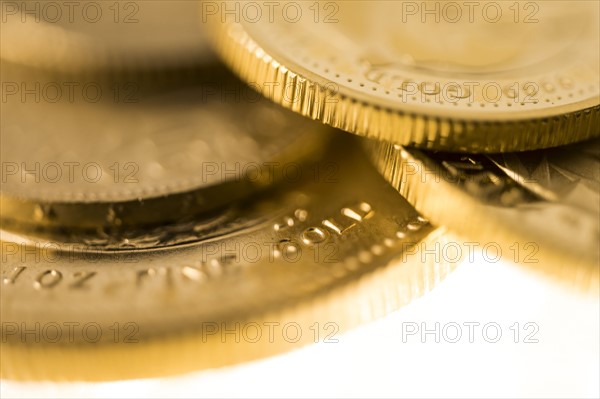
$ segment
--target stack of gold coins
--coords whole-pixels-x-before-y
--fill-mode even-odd
[[[430,10],[424,2],[386,1],[293,2],[65,1],[3,2],[1,54],[1,149],[2,185],[0,193],[1,286],[1,378],[18,380],[106,380],[157,377],[248,361],[297,348],[394,311],[440,283],[462,260],[461,246],[492,242],[499,252],[520,254],[514,261],[581,292],[598,294],[600,225],[600,60],[599,3],[547,1],[540,6],[489,2],[464,12],[457,3],[439,2]]]

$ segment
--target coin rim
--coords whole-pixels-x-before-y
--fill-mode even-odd
[[[244,80],[262,88],[261,94],[273,101],[285,107],[312,119],[359,135],[393,142],[398,144],[450,151],[487,152],[501,152],[537,149],[558,146],[594,137],[600,135],[596,128],[600,121],[600,94],[579,102],[558,107],[546,108],[539,112],[531,111],[515,113],[491,113],[484,115],[457,113],[441,116],[437,113],[429,114],[395,107],[395,103],[370,99],[366,102],[358,91],[342,86],[334,92],[323,77],[303,68],[281,55],[275,57],[271,51],[255,41],[240,23],[228,23],[212,22],[209,35],[222,59]],[[294,94],[291,99],[286,98],[290,88]],[[501,116],[509,116],[509,120],[501,120]],[[551,112],[562,108],[562,113]]]
[[[116,344],[92,345],[12,345],[0,342],[0,378],[21,381],[101,381],[161,377],[210,368],[221,367],[258,359],[295,349],[313,342],[313,335],[296,343],[272,343],[261,340],[257,343],[250,343],[243,340],[235,344],[223,342],[218,338],[204,340],[198,330],[161,337],[133,345]],[[402,248],[407,251],[417,247],[417,252],[397,253],[389,261],[364,275],[341,284],[330,291],[322,292],[317,296],[276,310],[261,314],[251,320],[257,323],[276,320],[314,323],[337,322],[341,333],[368,321],[380,318],[427,292],[449,275],[461,260],[435,257],[422,258],[417,246],[436,247],[457,239],[441,226],[430,231],[423,239]]]
[[[543,233],[533,237],[522,230],[514,229],[505,223],[503,215],[464,192],[459,186],[441,177],[427,157],[415,149],[407,150],[398,145],[370,140],[363,143],[370,159],[384,179],[406,199],[419,212],[427,216],[434,224],[447,226],[452,232],[463,237],[481,242],[485,240],[493,241],[500,246],[502,253],[512,253],[511,246],[516,242],[528,243],[535,238],[543,238]],[[514,262],[550,277],[564,285],[574,287],[590,293],[600,293],[600,268],[598,262],[598,254],[584,254],[561,250],[554,246],[535,241],[539,249],[536,255],[537,262]],[[426,182],[424,177],[428,175],[440,177],[439,180]],[[410,165],[423,173],[408,173],[406,167]],[[423,156],[414,156],[411,151]]]

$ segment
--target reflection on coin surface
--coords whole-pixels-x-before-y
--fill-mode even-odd
[[[497,241],[508,259],[542,270],[597,292],[599,271],[600,211],[600,139],[590,141],[553,149],[485,156],[422,151],[385,143],[369,142],[372,157],[380,172],[418,210],[428,215],[432,222],[445,225],[451,230],[468,238],[482,242]]]
[[[73,72],[81,71],[118,70],[133,68],[162,68],[202,63],[213,58],[211,54],[198,21],[200,2],[192,0],[180,1],[80,1],[76,2],[43,0],[34,2],[3,2],[1,57],[12,62],[48,69]]]
[[[45,243],[26,247],[19,243],[3,241],[1,309],[4,336],[2,343],[2,377],[18,379],[100,379],[148,377],[223,365],[265,356],[315,341],[314,329],[319,329],[320,341],[350,327],[393,310],[432,287],[446,275],[460,259],[436,256],[432,251],[450,239],[441,228],[432,227],[379,175],[360,151],[342,140],[322,161],[304,169],[301,181],[287,181],[268,194],[234,210],[237,227],[198,237],[205,221],[198,218],[196,224],[164,227],[193,238],[180,245],[146,247],[142,244],[124,249],[81,252],[77,250],[53,251],[56,247]],[[40,341],[21,339],[22,329],[39,322]],[[56,339],[55,328],[61,329],[73,324],[73,332]]]
[[[598,2],[583,1],[577,2],[544,1],[524,3],[494,2],[463,3],[451,2],[413,2],[392,0],[307,3],[284,2],[274,11],[259,18],[242,6],[237,20],[224,14],[225,3],[219,10],[204,10],[203,18],[215,26],[217,48],[227,62],[247,81],[257,83],[264,95],[297,112],[350,132],[403,144],[449,151],[494,152],[535,149],[561,145],[597,136],[600,111]]]
[[[6,92],[1,123],[2,190],[2,218],[45,225],[113,225],[137,219],[149,222],[217,206],[265,186],[293,173],[299,162],[324,147],[328,130],[269,102],[219,66],[216,71],[198,84],[180,88],[153,91],[152,84],[139,81],[112,82],[78,81],[71,97],[62,91],[58,101],[52,101],[49,92],[56,96],[55,86],[63,90],[68,81],[39,82],[30,80],[23,83],[28,87],[50,87],[37,98],[32,95],[22,96],[22,81],[2,80],[15,91]],[[165,206],[164,196],[182,195],[180,204],[169,210]],[[87,86],[87,98],[76,90]],[[127,94],[115,99],[118,88]]]

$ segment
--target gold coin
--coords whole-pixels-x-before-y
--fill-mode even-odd
[[[435,223],[445,225],[451,230],[482,245],[492,243],[492,251],[500,252],[517,263],[537,269],[558,277],[563,281],[597,292],[599,280],[600,260],[598,245],[600,238],[600,140],[594,140],[554,149],[486,156],[422,151],[388,143],[368,142],[373,161],[384,176],[416,209],[425,214]]]
[[[85,80],[51,79],[34,75],[22,79],[20,68],[15,76],[4,74],[1,129],[2,187],[0,193],[2,222],[34,226],[98,228],[157,223],[177,219],[182,216],[216,209],[226,203],[263,188],[293,173],[299,162],[317,156],[325,147],[328,135],[326,127],[314,127],[311,122],[269,102],[240,82],[221,65],[198,69],[195,82],[179,81],[178,86],[156,89],[153,78],[134,76],[130,79]],[[165,197],[177,195],[177,200]]]
[[[599,36],[598,2],[583,1],[575,2],[546,1],[525,3],[493,2],[463,3],[392,1],[286,2],[257,14],[255,8],[238,2],[223,3],[220,7],[204,8],[203,19],[214,26],[216,47],[227,63],[240,75],[270,99],[304,115],[350,132],[395,143],[450,151],[499,152],[536,149],[561,145],[597,136],[600,119]]]
[[[76,2],[43,0],[34,2],[3,2],[1,58],[15,63],[47,69],[72,72],[179,67],[205,62],[214,59],[200,25],[197,21],[200,10],[199,1],[190,0],[182,1],[80,1]]]
[[[338,339],[338,332],[398,308],[442,280],[459,259],[449,259],[430,252],[451,239],[442,228],[433,227],[378,175],[363,154],[342,138],[321,162],[303,169],[300,181],[287,181],[274,191],[236,209],[230,222],[216,225],[212,233],[200,233],[206,221],[198,218],[194,225],[176,224],[164,227],[167,232],[191,238],[179,244],[169,243],[168,233],[150,248],[143,246],[143,237],[156,238],[140,230],[138,243],[125,250],[112,248],[55,251],[56,247],[41,239],[35,246],[3,241],[1,308],[2,325],[1,376],[10,379],[93,380],[150,377],[224,365],[266,356],[317,341]],[[421,252],[423,245],[429,252]]]

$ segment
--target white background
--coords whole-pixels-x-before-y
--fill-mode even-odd
[[[306,347],[290,353],[233,367],[189,374],[174,378],[90,384],[79,383],[61,384],[42,383],[27,384],[2,381],[0,393],[1,398],[16,397],[232,397],[325,396],[374,397],[600,397],[600,306],[598,297],[567,288],[508,263],[487,263],[481,258],[472,263],[463,264],[432,292],[384,318],[337,336],[339,343],[322,343]],[[462,329],[463,336],[458,343],[445,342],[442,335],[436,344],[434,334],[402,336],[402,323],[423,323],[433,330],[434,324],[478,322],[482,325],[475,329],[474,342],[470,344],[466,325]],[[488,322],[499,323],[503,335],[497,343],[489,343],[495,330],[488,330],[489,337],[483,335],[481,327]],[[536,323],[540,328],[534,337],[539,343],[523,343],[527,332],[522,329],[526,322]],[[520,323],[521,334],[518,343],[514,343],[514,331],[509,328],[516,322]],[[447,329],[447,337],[454,338],[455,330]]]

